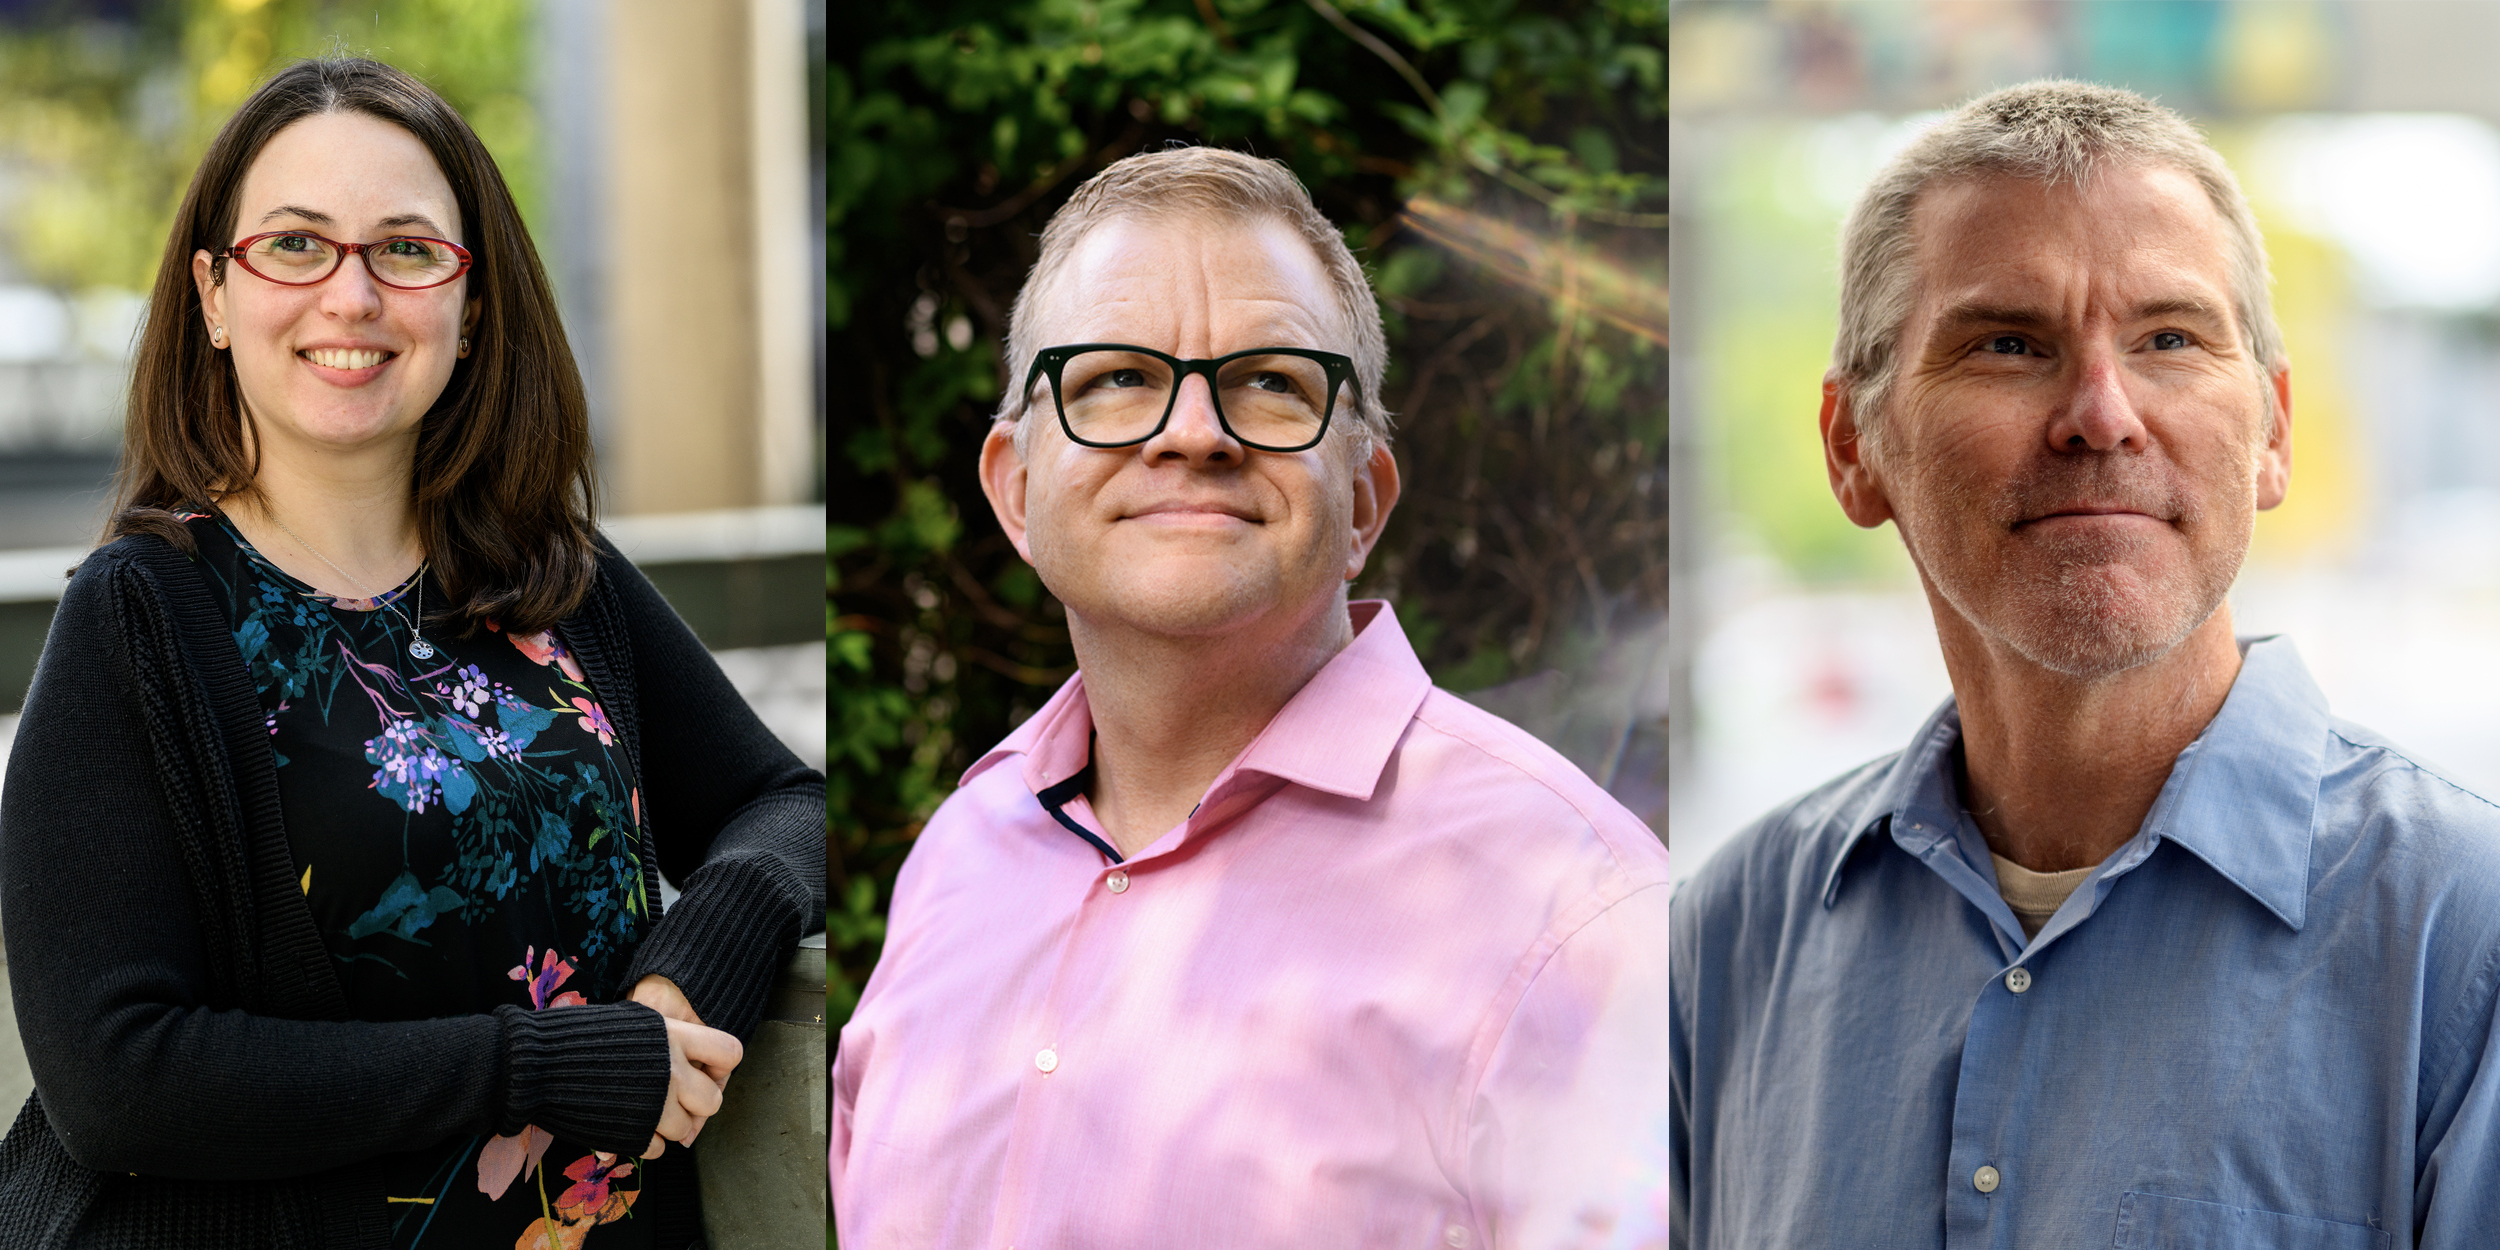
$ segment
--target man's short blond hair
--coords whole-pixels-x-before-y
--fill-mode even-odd
[[[1339,231],[1318,211],[1305,188],[1282,162],[1211,147],[1183,147],[1133,155],[1114,163],[1084,183],[1051,218],[1041,237],[1040,255],[1011,309],[1008,336],[1009,388],[994,419],[1017,422],[1016,443],[1024,451],[1035,411],[1048,412],[1047,400],[1033,404],[1021,387],[1038,352],[1053,344],[1041,341],[1038,322],[1080,241],[1096,227],[1113,220],[1282,221],[1310,245],[1332,285],[1340,321],[1352,332],[1356,385],[1350,413],[1342,400],[1331,427],[1355,438],[1356,464],[1389,439],[1390,416],[1379,398],[1387,351],[1376,297]]]
[[[2131,91],[2072,80],[2042,80],[2007,88],[1971,101],[1920,136],[1876,175],[1843,225],[1839,324],[1831,367],[1833,378],[1848,394],[1859,430],[1879,437],[1904,328],[1916,300],[1917,281],[1913,215],[1923,192],[1947,181],[1992,174],[2080,187],[2105,167],[2175,168],[2193,178],[2221,218],[2230,247],[2229,267],[2234,317],[2263,381],[2284,361],[2284,347],[2270,304],[2266,255],[2256,220],[2235,178],[2218,153],[2177,113]],[[2270,421],[2276,404],[2268,385],[2265,398]]]

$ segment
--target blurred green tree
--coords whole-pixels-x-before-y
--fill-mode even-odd
[[[63,3],[0,23],[0,159],[18,193],[0,207],[0,247],[33,282],[65,290],[105,287],[147,291],[178,201],[213,134],[254,87],[282,65],[306,56],[363,55],[389,62],[426,81],[464,114],[498,162],[526,217],[537,221],[541,198],[536,112],[530,101],[534,0],[398,0],[384,7],[333,0],[173,0],[127,6],[127,17],[98,16],[91,6]]]
[[[837,13],[828,90],[829,371],[834,419],[828,495],[832,1013],[838,1029],[876,959],[895,872],[918,831],[970,761],[1038,707],[1073,669],[1063,611],[1000,534],[974,478],[976,454],[1002,389],[1004,319],[1049,215],[1085,178],[1117,158],[1173,140],[1236,147],[1288,163],[1369,267],[1385,307],[1405,497],[1358,593],[1389,597],[1439,682],[1463,691],[1557,665],[1634,614],[1664,611],[1664,0],[1038,0],[1009,6],[953,0],[864,0]]]

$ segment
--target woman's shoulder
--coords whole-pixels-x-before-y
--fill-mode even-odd
[[[214,521],[201,514],[173,514],[181,518],[193,539],[187,550],[167,534],[143,530],[125,532],[88,552],[69,572],[73,585],[82,580],[103,580],[119,570],[133,567],[161,571],[198,558],[202,540],[217,532]]]

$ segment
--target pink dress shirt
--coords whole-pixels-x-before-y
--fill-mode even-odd
[[[1664,1243],[1668,862],[1662,841],[1567,762],[1526,733],[1433,686],[1385,603],[1353,604],[1354,642],[1327,663],[1215,781],[1191,817],[1121,864],[1053,818],[1036,796],[1088,767],[1091,719],[1081,674],[974,767],[921,834],[898,880],[883,954],[835,1055],[829,1164],[838,1235],[845,1250],[1161,1250],[1239,1247],[1535,1247]],[[1062,810],[1099,835],[1082,795]]]

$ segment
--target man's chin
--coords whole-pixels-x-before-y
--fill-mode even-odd
[[[2072,579],[2048,593],[2022,596],[2022,601],[2004,605],[1990,631],[2002,643],[2036,666],[2082,682],[2106,679],[2159,660],[2183,644],[2220,607],[2221,595],[2207,597],[2171,589],[2166,593],[2146,593],[2147,587],[2122,580],[2117,585],[2089,577]]]
[[[1177,638],[1219,638],[1247,629],[1279,607],[1278,589],[1234,576],[1219,576],[1203,578],[1144,578],[1068,605],[1072,615],[1143,634]]]

